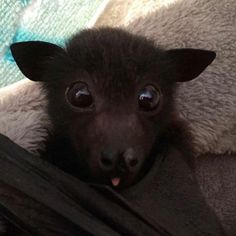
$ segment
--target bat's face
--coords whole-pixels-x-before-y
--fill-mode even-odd
[[[139,86],[135,86],[125,94],[122,89],[108,94],[104,93],[103,87],[104,85],[82,80],[76,80],[65,89],[65,101],[70,111],[66,110],[65,120],[69,121],[66,126],[67,134],[70,139],[77,154],[78,165],[83,166],[86,170],[86,177],[92,181],[108,183],[119,186],[127,185],[135,181],[139,174],[147,157],[149,157],[155,142],[158,133],[163,125],[158,114],[161,110],[162,106],[162,92],[156,84],[149,82]],[[155,124],[159,123],[160,127]]]
[[[74,174],[90,182],[103,183],[118,187],[126,187],[134,183],[143,175],[150,164],[163,134],[171,124],[173,111],[172,98],[175,82],[191,80],[201,73],[212,61],[215,56],[213,52],[189,49],[163,51],[155,47],[153,43],[143,38],[132,35],[124,31],[116,29],[101,29],[99,30],[89,30],[82,32],[70,40],[65,50],[51,44],[40,42],[30,42],[14,44],[12,48],[13,55],[19,67],[25,75],[31,79],[44,81],[48,95],[49,105],[49,112],[56,131],[68,139],[74,152],[73,157],[64,157],[68,162],[72,159]]]
[[[171,87],[163,88],[160,84],[156,82],[152,75],[147,74],[140,78],[136,78],[132,74],[126,75],[122,73],[122,66],[118,65],[121,71],[107,77],[105,74],[95,74],[91,75],[88,73],[75,76],[73,80],[61,87],[55,91],[60,96],[50,104],[53,114],[58,114],[59,110],[54,112],[56,100],[62,97],[63,101],[56,109],[61,109],[62,120],[67,122],[63,126],[76,152],[76,157],[78,166],[83,166],[86,177],[89,181],[110,184],[121,187],[126,186],[136,181],[144,170],[144,165],[147,161],[151,162],[151,155],[153,151],[154,144],[157,140],[158,135],[162,133],[168,122],[171,116],[171,100],[169,95],[165,100],[165,96],[170,92]]]
[[[61,77],[48,84],[50,111],[54,121],[65,123],[57,129],[65,129],[65,135],[69,138],[76,153],[75,157],[77,161],[73,163],[79,167],[83,166],[83,178],[92,182],[104,183],[119,187],[124,187],[134,183],[145,171],[146,163],[151,162],[154,145],[158,136],[166,126],[171,116],[171,98],[173,83],[169,83],[160,78],[162,68],[160,60],[161,55],[156,53],[156,49],[151,43],[147,44],[145,40],[136,41],[132,37],[122,33],[112,35],[97,32],[100,37],[95,34],[96,38],[87,37],[75,39],[68,45],[67,52],[71,61],[63,60],[63,64],[52,65],[49,73]],[[60,67],[67,72],[60,71]]]

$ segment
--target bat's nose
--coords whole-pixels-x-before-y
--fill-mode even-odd
[[[100,166],[103,171],[109,171],[116,170],[120,172],[133,171],[136,167],[138,164],[138,159],[135,154],[133,149],[131,147],[123,152],[116,151],[112,150],[105,150],[101,153],[100,162]]]

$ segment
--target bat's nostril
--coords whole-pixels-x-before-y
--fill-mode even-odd
[[[103,151],[101,154],[100,164],[102,169],[107,170],[112,170],[110,169],[114,168],[115,162],[116,162],[115,157],[113,153],[109,151]]]
[[[135,168],[133,167],[137,166],[138,162],[138,158],[137,158],[133,149],[132,148],[128,149],[128,150],[124,152],[123,157],[124,155],[124,160],[127,166],[127,167],[131,168]]]

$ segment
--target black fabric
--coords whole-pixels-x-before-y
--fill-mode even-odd
[[[206,204],[200,192],[197,184],[189,168],[181,158],[180,154],[176,150],[172,150],[165,156],[158,156],[151,170],[139,183],[128,189],[119,193],[107,186],[102,186],[83,183],[46,162],[28,153],[5,137],[0,135],[0,214],[17,228],[25,235],[81,235],[112,236],[120,235],[137,236],[141,235],[150,236],[166,235],[170,236],[225,235],[216,217]]]

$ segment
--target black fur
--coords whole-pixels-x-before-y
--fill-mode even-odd
[[[72,37],[64,50],[52,44],[38,42],[30,42],[13,44],[11,48],[14,57],[20,69],[29,79],[43,81],[49,103],[48,110],[53,126],[47,146],[47,159],[64,170],[86,181],[109,183],[109,179],[118,175],[115,171],[105,172],[100,169],[98,162],[102,151],[107,148],[124,151],[131,147],[140,162],[137,170],[122,177],[121,186],[126,187],[138,181],[149,168],[157,152],[165,153],[173,146],[181,151],[186,161],[191,160],[192,153],[191,148],[191,137],[187,130],[187,125],[179,120],[175,112],[173,97],[176,87],[176,82],[188,81],[198,76],[215,58],[215,53],[203,50],[183,49],[164,50],[155,46],[154,42],[143,37],[137,36],[120,29],[106,28],[85,30]],[[77,110],[71,107],[65,98],[65,92],[70,84],[76,81],[86,82],[94,98],[94,105],[91,109]],[[139,109],[137,101],[138,93],[144,86],[150,84],[161,90],[162,94],[160,104],[157,109],[149,112],[144,112]],[[41,155],[45,158],[45,154]]]

